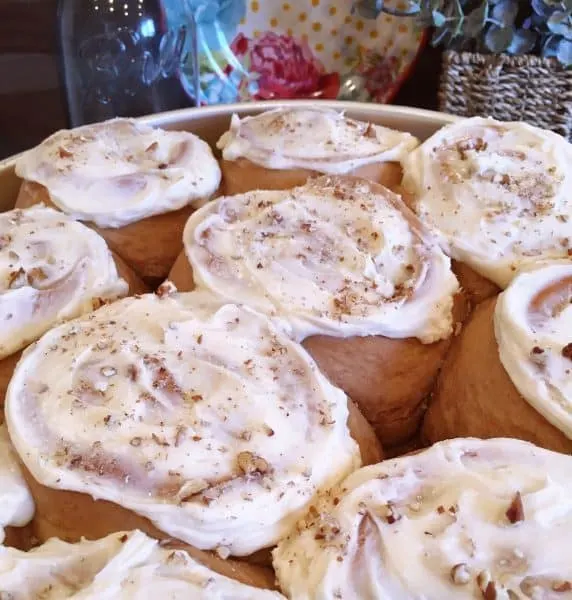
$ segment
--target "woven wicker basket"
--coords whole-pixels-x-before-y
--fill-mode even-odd
[[[461,53],[450,51],[444,54],[443,67],[439,95],[440,109],[445,112],[461,116],[488,116],[507,121],[525,121],[537,126],[557,132],[572,142],[572,71],[562,67],[555,59],[544,59],[534,56],[485,55],[474,53]]]

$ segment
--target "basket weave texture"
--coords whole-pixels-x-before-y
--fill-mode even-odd
[[[444,55],[439,95],[440,111],[465,117],[487,116],[506,121],[525,121],[533,125],[557,132],[572,142],[572,69],[567,69],[554,59],[545,59],[528,55],[515,57],[504,55],[487,55],[475,53],[447,51]]]

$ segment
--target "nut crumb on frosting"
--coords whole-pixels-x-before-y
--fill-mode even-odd
[[[506,516],[510,523],[515,524],[524,520],[525,518],[524,511],[524,507],[522,501],[521,493],[517,491],[509,507],[506,512]]]

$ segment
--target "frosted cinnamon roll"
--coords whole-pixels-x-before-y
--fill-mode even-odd
[[[0,408],[3,404],[5,392],[20,351],[50,328],[61,321],[70,319],[129,293],[142,291],[142,283],[119,259],[115,261],[105,242],[97,233],[57,211],[40,205],[26,210],[15,210],[0,214]]]
[[[572,208],[572,145],[555,133],[542,130],[521,122],[509,123],[480,118],[473,118],[459,121],[440,130],[409,155],[404,164],[404,185],[410,196],[411,205],[424,223],[439,236],[444,247],[457,264],[453,266],[462,285],[476,303],[497,293],[508,285],[519,268],[543,259],[566,257],[572,253],[572,222],[569,218]]]
[[[51,205],[71,216],[86,222],[100,233],[115,251],[143,277],[165,277],[181,249],[179,241],[185,222],[192,210],[206,201],[217,191],[221,178],[220,168],[208,145],[192,133],[155,129],[128,119],[117,119],[72,130],[59,131],[16,160],[16,173],[24,180],[16,207],[24,207],[41,202]]]
[[[528,440],[548,449],[572,453],[572,391],[570,374],[572,370],[572,262],[563,260],[537,264],[522,271],[497,299],[489,299],[477,308],[465,329],[455,341],[438,381],[437,388],[424,425],[424,436],[431,441],[456,436],[472,435],[482,437],[509,436]]]
[[[569,557],[570,537],[572,533],[572,457],[544,450],[522,441],[503,439],[488,440],[458,439],[439,444],[418,454],[384,462],[355,472],[318,502],[289,538],[280,543],[274,554],[274,564],[280,585],[289,598],[300,600],[353,600],[422,598],[426,600],[525,600],[533,599],[560,600],[572,598],[572,567]]]
[[[221,163],[225,193],[229,195],[242,193],[257,189],[288,189],[305,183],[310,176],[319,174],[340,175],[344,174],[360,176],[393,188],[402,181],[401,163],[407,154],[418,145],[418,140],[408,133],[393,130],[377,125],[353,120],[334,110],[316,107],[312,108],[280,108],[242,119],[233,114],[229,131],[222,136],[217,145],[222,152],[223,159]]]
[[[162,546],[155,540],[138,531],[116,533],[96,541],[83,540],[75,545],[54,538],[29,552],[23,552],[10,548],[0,547],[0,587],[3,598],[22,600],[60,600],[64,598],[87,600],[175,599],[212,600],[286,600],[279,593],[246,585],[228,576],[222,575],[195,560],[184,550]],[[233,575],[230,566],[219,559],[217,566],[222,566]],[[254,580],[253,585],[267,582]]]
[[[180,289],[207,288],[227,301],[236,300],[272,316],[308,349],[324,373],[355,400],[386,446],[407,440],[419,425],[423,403],[440,366],[455,322],[453,310],[458,284],[450,268],[450,262],[416,218],[392,191],[371,182],[351,177],[324,177],[311,180],[304,186],[286,191],[258,191],[232,197],[223,197],[194,213],[184,231],[185,256],[179,258],[170,276]]]
[[[276,543],[291,527],[319,490],[333,485],[361,464],[358,444],[371,443],[359,427],[351,432],[348,426],[348,403],[345,394],[327,381],[304,350],[272,325],[267,317],[234,304],[222,304],[206,293],[139,297],[125,299],[51,331],[22,355],[7,393],[6,416],[11,437],[25,468],[37,505],[36,521],[39,539],[54,535],[73,541],[84,535],[93,539],[124,528],[139,528],[158,536],[178,538],[199,549],[216,549],[221,555],[248,555]],[[380,458],[376,448],[362,447],[362,454],[371,454],[370,463]]]
[[[34,514],[34,503],[21,471],[17,457],[14,452],[5,425],[1,424],[0,429],[0,553],[2,549],[1,544],[26,546],[26,540],[29,532],[23,529],[32,519]]]

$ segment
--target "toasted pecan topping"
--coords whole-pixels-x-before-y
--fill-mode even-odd
[[[567,359],[572,360],[572,343],[568,343],[567,345],[562,348],[562,356]]]
[[[510,523],[513,524],[523,521],[525,517],[524,513],[524,509],[520,492],[517,492],[514,497],[510,505],[505,514]]]
[[[246,475],[266,474],[270,469],[269,464],[263,458],[248,451],[243,451],[237,455],[237,463],[240,470]]]

